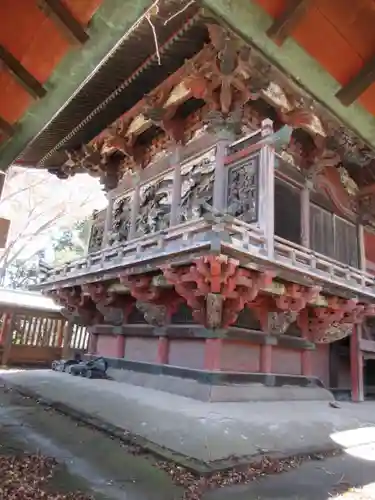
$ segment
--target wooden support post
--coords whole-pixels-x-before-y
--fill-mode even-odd
[[[313,375],[313,358],[312,360],[313,352],[309,349],[304,349],[301,353],[301,375],[309,377]],[[300,313],[299,323],[301,330],[301,337],[306,340],[309,340],[308,312],[307,309],[303,309]]]
[[[97,354],[98,335],[95,333],[93,333],[89,328],[89,335],[88,350],[88,354],[93,355]]]
[[[67,321],[64,327],[64,335],[63,342],[62,355],[62,359],[66,359],[69,358],[70,354],[70,343],[72,338],[73,330],[73,325],[71,321]]]
[[[272,373],[272,344],[267,342],[266,338],[266,343],[261,346],[260,351],[260,371],[261,373],[265,373],[267,374]]]
[[[227,181],[227,171],[225,165],[225,160],[227,152],[227,148],[232,141],[227,138],[219,138],[216,148],[215,165],[215,169],[213,191],[213,208],[219,212],[223,213],[226,208],[226,202],[225,189]]]
[[[221,366],[222,341],[222,339],[218,338],[212,339],[206,339],[205,344],[204,367],[205,370],[215,371],[219,371]]]
[[[260,153],[259,172],[259,220],[260,226],[264,232],[266,240],[267,252],[268,258],[273,259],[274,253],[274,196],[275,190],[274,186],[275,182],[275,165],[274,150],[272,146],[265,144],[261,149]],[[273,135],[273,122],[269,119],[264,119],[262,123],[261,135],[263,140]]]
[[[169,340],[166,336],[162,336],[158,338],[157,356],[156,363],[163,364],[168,364],[169,360]]]
[[[310,186],[306,183],[301,193],[301,245],[307,248],[310,248]]]
[[[3,313],[2,316],[2,324],[0,332],[0,345],[2,345],[4,343],[6,336],[7,327],[10,316],[10,313]]]
[[[124,358],[125,354],[125,349],[126,339],[125,335],[117,335],[117,357],[120,358]]]
[[[173,175],[173,184],[171,205],[170,222],[170,226],[174,226],[180,222],[180,216],[181,190],[182,185],[181,172],[180,149],[180,145],[176,145],[173,153],[171,156],[171,164],[174,168]]]
[[[133,178],[133,182],[134,190],[132,202],[130,219],[129,240],[134,239],[136,235],[136,227],[137,219],[139,211],[140,197],[140,179],[139,174],[135,173]]]
[[[6,315],[6,321],[5,325],[2,330],[2,334],[3,348],[1,363],[3,366],[7,366],[9,362],[11,354],[12,345],[13,339],[13,324],[14,318],[13,314],[8,314],[10,315]]]
[[[360,402],[364,401],[364,391],[363,368],[363,354],[360,348],[361,332],[361,325],[353,325],[353,332],[350,338],[350,360],[351,378],[351,382],[352,402]]]

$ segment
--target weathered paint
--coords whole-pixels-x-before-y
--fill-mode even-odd
[[[18,133],[1,148],[0,170],[4,170],[12,163],[31,140],[50,122],[53,117],[66,103],[84,81],[94,70],[102,60],[121,38],[152,4],[151,0],[113,0],[105,2],[93,17],[88,30],[90,38],[80,50],[71,51],[62,61],[46,83],[47,95],[41,100],[33,104],[19,122],[18,127]]]
[[[346,108],[335,98],[335,94],[341,86],[329,73],[293,40],[289,38],[280,48],[270,40],[266,33],[273,20],[261,7],[251,0],[203,0],[203,4],[221,19],[225,20],[231,28],[243,38],[256,46],[269,60],[282,69],[303,87],[316,99],[329,109],[350,128],[355,131],[375,147],[375,124],[373,116],[357,103]]]

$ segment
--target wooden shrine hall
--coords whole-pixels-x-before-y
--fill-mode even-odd
[[[93,215],[91,238],[86,257],[48,271],[36,287],[62,307],[67,318],[76,318],[91,331],[90,356],[106,356],[113,378],[210,401],[331,398],[331,392],[349,393],[356,402],[371,392],[371,360],[375,353],[375,163],[373,125],[375,93],[371,70],[366,62],[374,14],[371,2],[360,0],[361,9],[340,1],[323,2],[268,0],[240,1],[208,0],[201,2],[157,1],[145,11],[66,103],[16,156],[18,163],[45,168],[62,180],[85,171],[98,178],[108,195],[108,209]],[[312,35],[323,18],[324,46]],[[4,143],[5,157],[16,144]],[[340,52],[345,45],[353,48],[344,58]],[[349,30],[354,8],[356,30]],[[356,67],[354,54],[361,54]]]

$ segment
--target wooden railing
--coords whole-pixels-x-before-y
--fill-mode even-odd
[[[52,270],[46,275],[42,284],[47,285],[96,272],[114,269],[162,257],[167,258],[173,254],[202,249],[211,249],[221,247],[221,252],[225,253],[229,250],[239,252],[252,262],[271,267],[277,272],[283,269],[287,274],[294,273],[322,283],[340,287],[375,298],[375,281],[373,276],[369,273],[341,263],[331,258],[276,236],[274,238],[274,246],[270,253],[264,234],[257,224],[249,224],[227,215],[219,216],[209,215],[198,220],[189,221],[168,229],[133,240],[111,248],[107,248],[64,266]]]
[[[50,366],[53,360],[61,358],[64,354],[74,351],[86,352],[88,348],[89,334],[85,327],[77,325],[72,325],[72,334],[66,337],[65,330],[68,321],[60,315],[56,314],[47,315],[49,313],[38,315],[35,313],[16,313],[3,313],[2,318],[0,345],[1,353],[1,363],[4,365],[39,365]]]

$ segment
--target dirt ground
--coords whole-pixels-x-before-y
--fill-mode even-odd
[[[297,458],[282,462],[265,460],[260,466],[249,466],[248,470],[232,471],[203,478],[197,477],[177,466],[163,462],[97,430],[76,421],[15,392],[0,387],[0,500],[198,500],[329,500],[333,498],[345,500],[375,500],[375,447],[370,443],[364,460],[343,454],[327,457],[315,454],[303,460]]]

